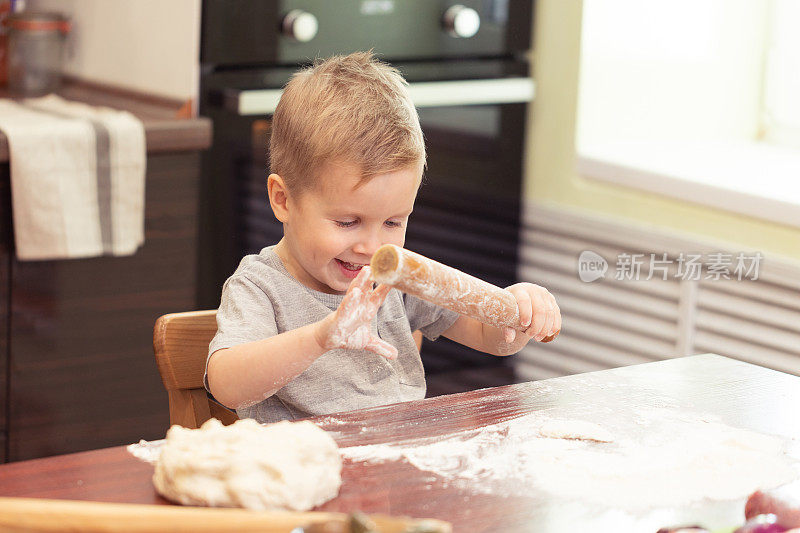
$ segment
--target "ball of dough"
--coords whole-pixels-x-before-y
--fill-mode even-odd
[[[251,419],[242,419],[229,426],[223,426],[217,419],[211,419],[194,431],[177,425],[169,429],[155,469],[153,481],[158,493],[170,500],[184,504],[223,507],[241,507],[253,509],[281,509],[305,511],[323,503],[336,496],[340,488],[342,460],[337,446],[331,436],[311,422],[281,422],[269,425],[262,425]]]

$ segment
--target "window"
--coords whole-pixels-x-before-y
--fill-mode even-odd
[[[763,119],[764,129],[764,137],[768,142],[793,146],[800,148],[800,3],[796,0],[771,0],[765,70]]]
[[[584,0],[576,137],[579,173],[584,176],[800,226],[800,33],[800,0]]]

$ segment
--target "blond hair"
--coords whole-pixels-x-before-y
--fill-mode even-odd
[[[270,171],[281,176],[289,189],[299,191],[313,187],[321,167],[328,162],[343,162],[360,166],[362,183],[376,175],[416,166],[422,171],[425,165],[425,145],[417,113],[408,93],[407,84],[398,70],[377,60],[371,52],[358,52],[345,56],[333,56],[295,73],[286,86],[273,117],[270,144]]]

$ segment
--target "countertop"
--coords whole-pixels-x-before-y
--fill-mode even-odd
[[[65,83],[58,93],[63,98],[99,106],[104,106],[129,111],[142,120],[145,129],[147,152],[151,153],[201,150],[210,147],[212,136],[212,124],[210,119],[202,117],[186,117],[187,113],[179,101],[136,93],[78,81],[72,80]],[[9,160],[8,141],[4,133],[0,130],[0,164]],[[8,98],[8,93],[0,89],[0,98]]]
[[[652,533],[662,526],[700,522],[712,530],[743,523],[746,490],[736,498],[627,508],[626,504],[605,505],[587,497],[601,495],[584,491],[571,495],[545,490],[549,484],[526,475],[538,473],[529,463],[538,457],[518,453],[518,431],[541,415],[595,420],[621,438],[617,444],[578,443],[586,453],[599,453],[612,460],[628,438],[647,446],[658,445],[661,419],[671,423],[695,412],[705,413],[699,425],[712,427],[712,417],[733,427],[794,439],[800,438],[800,421],[794,409],[800,400],[800,378],[712,354],[708,354],[457,394],[310,419],[333,436],[345,456],[340,494],[317,510],[349,512],[359,508],[363,512],[438,518],[452,522],[455,532],[612,531]],[[73,499],[129,503],[167,504],[152,488],[153,466],[137,460],[121,446],[0,466],[0,496]],[[591,482],[590,467],[575,487]],[[441,463],[425,463],[441,454]],[[744,464],[730,464],[738,473]],[[649,422],[641,417],[659,414]]]

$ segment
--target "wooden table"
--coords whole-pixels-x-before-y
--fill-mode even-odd
[[[602,425],[635,408],[661,406],[666,401],[681,408],[712,413],[731,426],[800,439],[800,378],[711,354],[701,355],[567,377],[487,389],[312,419],[333,434],[341,447],[394,442],[445,435],[507,421],[541,410],[566,416],[592,412],[594,421]],[[321,510],[377,512],[449,520],[458,532],[501,531],[654,531],[660,526],[699,522],[710,528],[730,526],[742,522],[744,497],[735,501],[706,502],[679,509],[653,509],[623,516],[580,501],[563,500],[529,487],[511,487],[500,494],[484,494],[457,486],[402,461],[367,463],[346,461],[343,470],[343,485],[338,497],[324,505]],[[121,446],[0,466],[0,496],[14,496],[166,504],[154,491],[150,479],[154,467],[135,459]]]

